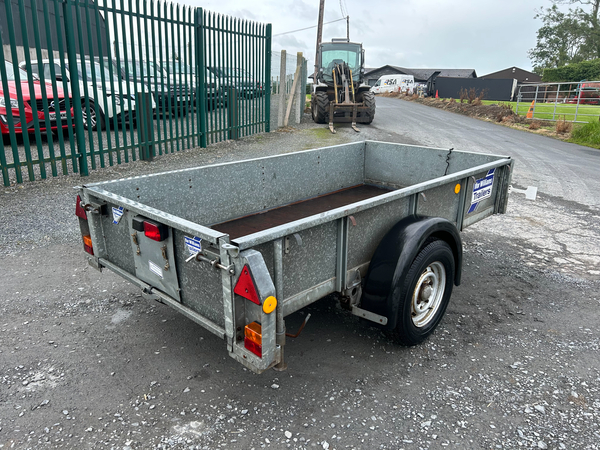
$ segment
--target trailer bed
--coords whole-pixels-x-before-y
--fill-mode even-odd
[[[462,267],[462,245],[459,232],[486,217],[506,211],[513,161],[509,157],[381,142],[365,141],[337,146],[91,184],[80,188],[76,209],[85,251],[93,267],[111,270],[138,286],[146,297],[164,302],[226,341],[230,356],[257,373],[277,365],[284,367],[285,317],[336,291],[351,313],[400,334],[399,320],[415,322],[432,310],[436,316],[425,324],[423,334],[402,334],[410,345],[432,332],[444,311],[449,297],[431,297],[433,292],[450,292],[451,283],[459,284]],[[419,281],[419,302],[410,306],[410,312],[400,317],[401,303],[410,297],[392,294],[402,288],[415,293]],[[436,258],[418,279],[406,274],[426,258]],[[429,301],[437,303],[429,309],[423,307]]]
[[[377,196],[392,191],[392,189],[373,185],[363,184],[296,202],[276,208],[266,210],[253,214],[213,225],[212,229],[228,234],[233,239],[265,230],[318,214]]]

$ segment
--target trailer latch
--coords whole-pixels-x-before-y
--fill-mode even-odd
[[[105,213],[106,208],[106,204],[100,204],[90,203],[86,204],[82,201],[81,200],[80,205],[86,212],[89,212],[93,214],[100,214],[104,215],[106,212]]]
[[[232,276],[235,274],[234,265],[227,266],[221,265],[219,257],[213,260],[203,255],[202,252],[197,252],[186,259],[185,262],[189,262],[193,260],[207,262],[212,266],[219,269],[227,271],[230,276]]]

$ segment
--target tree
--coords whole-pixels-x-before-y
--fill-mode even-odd
[[[594,53],[593,32],[590,15],[580,8],[571,9],[566,13],[559,10],[555,3],[552,7],[539,10],[535,18],[542,18],[543,24],[537,33],[537,45],[527,52],[537,73],[545,68],[555,68],[596,57]],[[599,2],[600,0],[593,0]]]
[[[588,39],[586,43],[589,51],[593,52],[592,58],[600,58],[600,0],[551,0],[556,4],[569,4],[573,5],[575,4],[584,5],[584,8],[589,8],[589,11],[579,8],[575,9],[582,12],[580,19],[585,22],[589,29]]]

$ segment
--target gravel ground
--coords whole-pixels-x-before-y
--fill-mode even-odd
[[[600,210],[541,193],[536,203],[512,194],[508,214],[487,219],[464,231],[465,261],[462,286],[456,287],[444,320],[430,339],[415,348],[399,347],[386,335],[343,311],[330,296],[287,318],[288,329],[295,331],[309,312],[313,316],[299,338],[289,339],[286,348],[288,371],[255,375],[227,356],[224,342],[164,305],[143,300],[136,289],[110,272],[99,273],[86,265],[74,213],[74,185],[191,166],[257,157],[365,139],[418,143],[406,136],[363,125],[360,134],[341,126],[336,135],[305,120],[298,128],[162,157],[152,163],[138,162],[92,173],[87,179],[71,176],[4,188],[0,194],[0,249],[4,257],[0,262],[0,359],[0,448],[157,449],[274,448],[315,449],[496,449],[600,449],[600,327],[598,319],[600,296]]]

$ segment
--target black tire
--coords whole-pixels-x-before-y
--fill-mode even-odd
[[[105,127],[104,115],[96,106],[94,102],[90,100],[89,103],[89,119],[88,116],[85,100],[82,99],[81,106],[82,110],[83,124],[86,130],[91,128],[95,132],[99,126],[102,131]]]
[[[449,245],[444,241],[438,240],[428,242],[420,251],[414,260],[404,280],[400,280],[393,290],[393,295],[399,295],[398,322],[393,334],[402,345],[415,345],[426,339],[435,329],[443,317],[452,293],[455,268],[455,263],[453,253]]]
[[[328,123],[329,109],[329,99],[327,93],[320,91],[315,92],[311,102],[311,110],[314,123],[323,124]]]
[[[366,113],[366,120],[361,120],[361,123],[371,124],[373,120],[375,115],[376,106],[376,102],[374,93],[370,92],[365,92],[363,95],[363,101],[368,108],[368,110]]]

